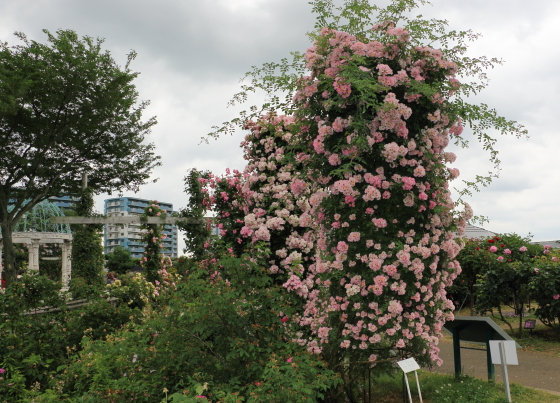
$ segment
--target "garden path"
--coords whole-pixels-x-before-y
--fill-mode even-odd
[[[517,383],[524,386],[543,390],[560,396],[560,357],[554,356],[532,351],[525,351],[519,349],[517,350],[519,366],[508,366],[508,375],[510,383]],[[479,351],[467,349],[461,349],[461,359],[463,367],[463,374],[482,379],[487,379],[486,353],[483,349]],[[441,350],[440,355],[444,362],[441,367],[434,369],[435,372],[449,374],[454,374],[454,368],[452,338],[447,336],[441,340],[439,346]],[[502,371],[500,365],[495,365],[496,382],[503,382],[502,377]]]

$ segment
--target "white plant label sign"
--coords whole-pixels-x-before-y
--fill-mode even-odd
[[[414,358],[410,358],[397,362],[397,363],[404,373],[407,373],[420,369],[420,367]]]
[[[504,343],[506,359],[506,365],[518,365],[518,359],[516,349],[515,341],[511,340],[502,341],[496,340],[490,340],[490,351],[493,365],[494,364],[502,365],[500,357],[499,344],[500,342]]]

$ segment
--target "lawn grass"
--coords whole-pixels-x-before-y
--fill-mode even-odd
[[[455,379],[455,376],[432,373],[425,371],[419,371],[420,386],[424,403],[506,403],[505,394],[503,384],[499,383],[493,383],[466,376]],[[372,379],[372,391],[371,402],[390,403],[403,403],[402,390],[402,378],[400,373],[391,375],[387,374]],[[516,384],[510,385],[512,399],[513,403],[560,403],[560,396],[554,395]],[[419,402],[418,393],[413,373],[409,375],[409,381],[414,402]]]

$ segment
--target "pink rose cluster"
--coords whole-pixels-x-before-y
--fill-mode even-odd
[[[329,283],[328,291],[315,299],[308,299],[302,320],[316,330],[327,322],[327,317],[338,316],[346,328],[339,337],[341,347],[367,350],[385,342],[404,349],[422,345],[432,360],[440,364],[436,345],[444,322],[452,317],[453,304],[446,298],[445,287],[450,286],[461,269],[455,258],[461,248],[454,240],[455,231],[462,232],[472,213],[469,207],[456,217],[447,181],[458,177],[459,170],[445,166],[456,158],[445,151],[451,133],[458,135],[462,129],[461,122],[448,112],[446,98],[459,85],[454,77],[457,67],[453,62],[445,60],[439,50],[426,47],[413,47],[408,42],[408,33],[389,22],[373,28],[387,41],[362,42],[352,35],[327,28],[322,30],[315,44],[306,53],[305,58],[320,97],[305,95],[302,88],[293,99],[306,116],[315,116],[315,121],[300,136],[314,146],[308,160],[321,167],[320,180],[330,190],[321,202],[322,220],[316,220],[317,226],[329,229],[327,243],[308,270],[318,285]],[[351,115],[350,105],[363,104],[365,88],[353,76],[366,77],[384,87],[377,95],[380,104],[369,117]],[[436,93],[425,94],[417,91],[416,82],[434,81],[437,76]],[[413,116],[425,116],[425,128],[411,130],[407,122]],[[431,107],[419,105],[418,98],[430,99]],[[329,281],[333,275],[339,277],[342,272],[341,282]],[[350,62],[360,57],[359,66]],[[340,83],[347,85],[341,92]]]
[[[418,352],[440,365],[437,345],[444,322],[453,318],[453,304],[446,296],[446,291],[461,270],[456,258],[461,248],[455,240],[455,232],[461,233],[473,213],[468,205],[463,213],[455,213],[448,182],[458,175],[458,170],[446,167],[456,158],[445,151],[451,134],[460,135],[462,124],[449,109],[446,99],[458,85],[454,75],[458,66],[444,59],[440,50],[410,45],[407,32],[389,22],[374,28],[383,40],[364,43],[349,34],[325,28],[305,56],[311,75],[300,80],[300,88],[294,97],[298,118],[270,114],[246,125],[249,132],[243,143],[247,168],[233,178],[205,182],[206,205],[215,209],[225,237],[244,247],[265,244],[269,251],[260,260],[274,277],[281,279],[285,288],[303,301],[303,309],[289,321],[308,329],[304,333],[312,336],[295,339],[311,352],[318,353],[329,343],[364,354],[365,359],[376,356],[372,350],[385,346]],[[364,107],[364,101],[373,97],[378,101]],[[431,82],[425,93],[419,83]],[[411,117],[423,127],[407,124]],[[372,83],[379,89],[371,95]],[[364,108],[361,114],[353,114],[357,108]]]

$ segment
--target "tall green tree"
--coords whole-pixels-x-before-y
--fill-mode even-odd
[[[106,267],[109,272],[114,272],[118,274],[125,274],[134,266],[135,262],[129,250],[121,246],[117,246],[114,251],[106,255]]]
[[[142,114],[149,102],[138,101],[138,93],[132,81],[139,75],[128,68],[136,54],[131,52],[124,67],[119,66],[108,51],[102,51],[103,40],[85,36],[81,38],[72,30],[60,30],[53,34],[44,29],[48,43],[43,44],[30,40],[22,33],[16,33],[22,44],[10,47],[4,43],[0,45],[0,222],[4,246],[5,273],[8,284],[15,279],[14,251],[11,234],[15,223],[36,204],[50,196],[80,193],[80,177],[85,174],[89,177],[88,184],[94,193],[136,189],[147,181],[153,168],[161,163],[154,152],[154,145],[143,143],[156,121],[154,117],[142,121]]]

